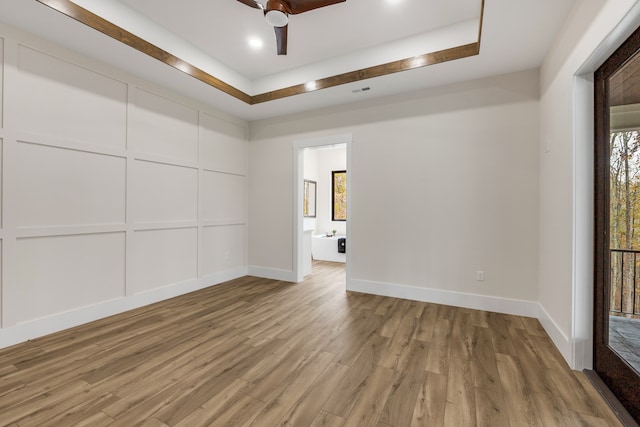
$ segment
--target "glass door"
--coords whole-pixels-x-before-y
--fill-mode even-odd
[[[640,422],[640,28],[596,71],[595,78],[595,177],[595,265],[594,332],[594,369],[618,399],[636,420]]]

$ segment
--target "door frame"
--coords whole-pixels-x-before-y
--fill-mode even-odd
[[[598,33],[593,49],[585,54],[584,61],[574,72],[571,107],[572,127],[572,191],[573,197],[572,220],[572,305],[571,322],[568,336],[564,335],[560,328],[552,323],[550,328],[545,327],[572,369],[590,371],[593,367],[594,259],[594,139],[594,72],[636,29],[640,20],[640,1],[637,1],[621,14],[619,21],[604,33]],[[543,155],[553,155],[556,141],[548,140]]]
[[[610,250],[610,215],[609,172],[610,154],[609,150],[610,130],[607,79],[633,55],[640,52],[640,26],[604,62],[594,73],[594,123],[595,127],[594,156],[594,294],[593,321],[593,369],[633,417],[640,420],[640,398],[637,394],[637,385],[640,381],[640,375],[615,353],[608,345],[609,320]]]
[[[347,215],[346,228],[349,241],[346,253],[346,286],[348,290],[351,279],[351,248],[353,248],[351,230],[352,208],[351,198],[353,185],[351,168],[352,148],[352,133],[339,134],[293,141],[293,171],[294,175],[293,196],[293,258],[293,270],[296,283],[304,279],[303,264],[303,240],[304,234],[303,229],[304,225],[303,208],[304,186],[304,165],[303,156],[305,148],[314,148],[342,144],[346,144],[347,184]]]

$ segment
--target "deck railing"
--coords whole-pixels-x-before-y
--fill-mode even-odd
[[[640,317],[640,251],[636,250],[616,249],[611,249],[611,261],[610,312],[615,315],[631,317]]]

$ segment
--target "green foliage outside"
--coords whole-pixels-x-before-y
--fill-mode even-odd
[[[334,208],[333,216],[333,220],[346,220],[346,172],[334,172],[333,175],[333,210]]]
[[[636,130],[610,133],[610,249],[640,250],[640,133]],[[640,254],[635,254],[631,252],[611,252],[611,283],[610,308],[613,313],[624,314],[640,313],[640,298],[634,299],[634,295],[640,295],[640,289],[633,292],[634,287],[640,287]]]

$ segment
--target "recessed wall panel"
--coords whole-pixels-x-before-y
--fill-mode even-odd
[[[0,82],[4,82],[4,39],[0,37]],[[4,101],[4,94],[3,90],[4,88],[4,84],[0,84],[0,127],[3,127],[4,119],[3,111]]]
[[[0,290],[4,289],[3,288],[3,283],[2,279],[4,275],[3,272],[3,265],[2,261],[4,257],[3,255],[4,247],[4,240],[0,238]],[[2,298],[0,295],[0,319],[4,318],[3,317],[2,306]]]
[[[130,126],[130,136],[131,146],[134,150],[184,162],[197,162],[198,138],[198,111],[166,98],[141,90],[137,88],[135,102],[136,108]]]
[[[191,221],[197,220],[197,170],[189,168],[143,161],[135,161],[132,181],[133,197],[131,198],[133,218],[136,223]]]
[[[208,220],[244,220],[246,217],[246,178],[241,176],[215,172],[203,171],[202,184],[201,201],[203,208],[203,219]]]
[[[133,279],[128,287],[128,293],[137,293],[197,278],[197,228],[186,228],[184,229],[154,230],[139,231],[134,233],[133,258]]]
[[[18,96],[15,103],[16,112],[15,116],[17,129],[49,136],[114,148],[124,148],[126,144],[127,100],[127,84],[80,66],[23,46],[19,46],[18,72],[16,81]]]
[[[17,188],[15,206],[18,227],[39,226],[125,224],[125,192],[126,160],[122,158],[20,142],[17,148],[16,184]]]
[[[4,177],[4,163],[3,159],[4,155],[4,141],[0,137],[0,229],[5,227],[4,222],[3,197],[4,187],[3,183]]]
[[[125,264],[125,233],[98,234],[18,239],[16,243],[15,266],[15,280],[10,283],[5,283],[3,298],[9,325],[48,316],[124,296]]]
[[[202,274],[205,275],[221,272],[241,267],[245,265],[245,225],[230,225],[228,226],[219,226],[205,227],[203,230],[203,243]]]
[[[203,167],[217,171],[246,175],[247,171],[248,145],[245,135],[245,128],[240,126],[217,118],[207,114],[202,114],[202,138],[200,146],[200,160]]]

